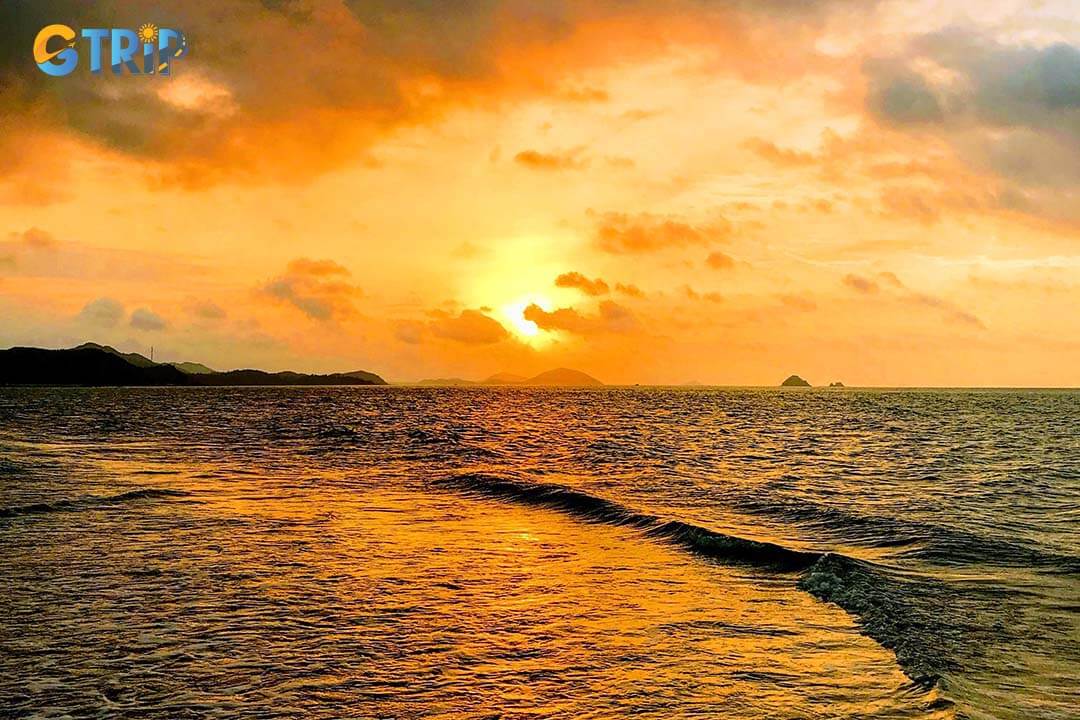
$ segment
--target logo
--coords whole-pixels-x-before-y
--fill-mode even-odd
[[[136,30],[124,28],[85,28],[79,33],[65,24],[54,24],[44,27],[36,36],[33,48],[34,59],[41,71],[51,76],[57,77],[69,75],[78,67],[81,53],[88,55],[90,73],[101,74],[106,54],[112,72],[117,75],[125,73],[136,75],[171,75],[172,62],[187,54],[187,44],[183,33],[178,30],[145,23]]]

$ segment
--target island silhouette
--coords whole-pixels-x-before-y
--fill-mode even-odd
[[[138,353],[123,353],[107,345],[85,343],[74,348],[57,350],[25,347],[15,347],[0,351],[0,385],[145,386],[271,386],[294,385],[387,385],[386,381],[376,374],[361,370],[323,375],[292,372],[269,372],[253,369],[246,369],[218,372],[198,362],[158,363]]]
[[[199,362],[157,362],[139,353],[124,353],[108,345],[87,342],[69,349],[48,349],[29,347],[14,347],[0,351],[0,385],[137,386],[266,386],[389,385],[379,374],[363,370],[325,374],[312,374],[289,371],[271,372],[257,369],[215,370]],[[583,372],[567,368],[556,368],[531,377],[499,372],[479,382],[457,378],[444,378],[420,381],[420,385],[441,386],[460,386],[473,385],[496,386],[510,385],[533,386],[598,387],[605,383]]]
[[[460,378],[438,378],[421,380],[418,384],[428,386],[456,387],[481,385],[486,386],[505,386],[509,385],[530,386],[591,387],[604,386],[603,382],[583,372],[568,368],[556,368],[530,377],[504,372],[498,373],[480,381],[473,381]]]

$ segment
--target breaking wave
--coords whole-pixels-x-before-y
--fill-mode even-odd
[[[437,480],[436,484],[483,496],[511,500],[518,503],[560,510],[583,520],[640,529],[648,537],[664,540],[702,556],[738,563],[793,571],[804,570],[820,559],[821,554],[790,549],[776,544],[740,538],[713,531],[683,522],[636,512],[617,503],[562,486],[549,483],[533,483],[487,474],[468,473]]]
[[[948,637],[955,636],[955,623],[963,623],[965,632],[975,632],[976,624],[966,622],[963,607],[950,617],[947,627],[941,607],[951,602],[955,611],[958,591],[932,579],[905,575],[893,569],[840,554],[797,550],[772,543],[738,537],[680,521],[638,512],[613,501],[553,483],[538,483],[513,477],[483,473],[465,473],[434,480],[433,485],[478,496],[560,511],[583,521],[632,528],[641,531],[645,537],[667,543],[718,562],[751,566],[771,571],[793,574],[798,587],[822,600],[837,604],[856,619],[862,632],[894,652],[901,667],[915,683],[932,687],[944,673],[957,667],[950,658]]]

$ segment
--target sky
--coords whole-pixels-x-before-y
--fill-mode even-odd
[[[794,372],[817,384],[896,386],[1078,386],[1080,379],[1080,9],[1074,1],[715,0],[479,1],[242,0],[226,3],[10,0],[0,4],[0,346],[68,347],[89,340],[170,360],[195,360],[219,369],[253,367],[320,372],[367,369],[396,382],[573,367],[609,383],[775,385]],[[33,64],[33,38],[44,25],[136,28],[147,22],[184,31],[189,50],[168,76],[92,75],[82,66],[67,77],[48,77]]]

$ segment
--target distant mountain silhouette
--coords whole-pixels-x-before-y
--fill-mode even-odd
[[[190,362],[173,362],[167,363],[188,375],[197,375],[214,373],[216,371],[200,363]]]
[[[144,368],[162,365],[170,365],[189,375],[196,374],[206,374],[215,372],[214,370],[200,363],[186,362],[156,363],[150,359],[138,353],[123,353],[113,347],[90,342],[86,342],[72,349],[78,350],[87,349],[100,350],[120,357],[132,364]]]
[[[498,386],[511,385],[534,386],[602,386],[602,382],[582,372],[565,368],[560,368],[542,373],[532,377],[528,377],[511,373],[498,373],[478,382],[455,377],[451,378],[439,378],[422,380],[418,384],[428,386],[457,387],[481,385],[493,385]]]
[[[835,382],[831,382],[828,387],[835,388],[843,388],[846,386],[841,382],[837,381]]]
[[[106,352],[121,358],[133,365],[144,368],[157,366],[157,364],[148,358],[138,353],[123,353],[112,347],[91,342],[86,342],[73,348],[75,350],[91,349]]]
[[[526,380],[522,384],[533,385],[558,386],[603,386],[602,382],[582,372],[566,368],[558,368],[540,374]]]
[[[521,385],[544,386],[603,386],[602,382],[582,372],[566,368],[560,368],[544,372],[532,377],[526,377],[509,373],[501,373],[491,376],[482,382],[486,385]]]
[[[244,369],[231,371],[189,376],[190,380],[189,384],[208,386],[240,386],[333,385],[387,385],[383,379],[371,373],[363,373],[364,377],[360,377],[355,373],[340,373],[324,375],[306,374],[287,371],[273,373],[252,369]]]
[[[811,387],[810,383],[797,375],[791,375],[780,385],[783,387]]]
[[[480,384],[476,381],[472,381],[460,378],[452,377],[454,378],[436,378],[420,380],[417,384],[425,386],[447,387],[474,386]]]
[[[0,385],[71,385],[96,386],[187,385],[190,377],[173,366],[152,364],[148,366],[136,365],[117,352],[87,347],[65,350],[49,350],[34,348],[17,347],[0,351]]]
[[[222,386],[281,385],[386,385],[385,381],[377,375],[365,371],[320,375],[289,372],[269,373],[258,370],[240,370],[228,372],[215,372],[198,363],[157,364],[136,353],[124,354],[108,346],[86,343],[76,348],[61,350],[18,347],[0,351],[0,385],[70,385],[93,386],[186,385]]]
[[[338,377],[339,375],[355,379],[364,381],[368,384],[377,385],[383,385],[388,384],[385,380],[378,375],[367,371],[358,370],[337,374],[332,374],[327,377]]]
[[[504,372],[493,375],[482,381],[482,384],[491,385],[518,384],[526,382],[527,378],[519,375]]]

